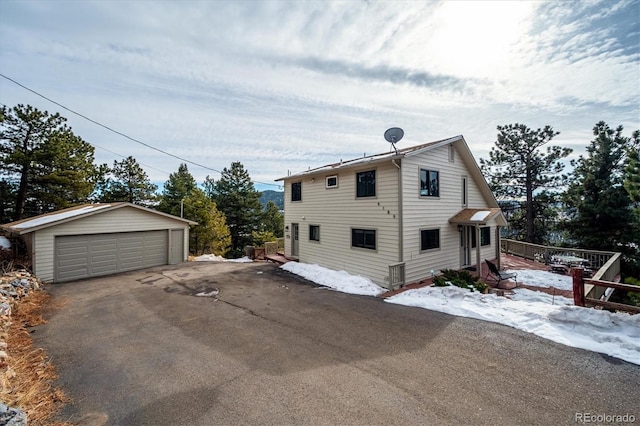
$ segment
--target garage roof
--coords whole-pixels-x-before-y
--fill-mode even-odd
[[[1,225],[0,227],[14,233],[21,235],[82,218],[95,214],[126,207],[135,208],[146,212],[163,216],[178,221],[184,222],[190,225],[196,225],[196,222],[154,210],[127,202],[116,202],[103,204],[99,203],[93,204],[86,204],[65,209],[54,212]]]

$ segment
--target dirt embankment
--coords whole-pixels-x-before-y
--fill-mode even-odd
[[[58,375],[43,349],[34,347],[31,335],[33,328],[45,323],[42,313],[49,300],[49,296],[35,277],[26,271],[14,271],[0,275],[0,425],[12,421],[16,424],[43,425],[62,424],[49,421],[52,417],[68,400],[63,391],[53,385]]]

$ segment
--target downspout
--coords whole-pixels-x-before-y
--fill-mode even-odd
[[[392,159],[392,163],[398,170],[398,186],[399,190],[398,197],[398,228],[399,232],[398,239],[399,244],[398,245],[399,249],[398,258],[398,262],[403,262],[403,198],[403,191],[402,182],[401,168],[400,164],[396,163],[396,159]]]

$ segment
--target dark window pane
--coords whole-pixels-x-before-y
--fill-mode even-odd
[[[301,190],[301,182],[296,182],[291,184],[291,201],[301,201],[302,197]]]
[[[421,250],[426,250],[430,249],[439,248],[439,229],[434,229],[432,230],[421,230]]]
[[[483,227],[480,229],[481,233],[480,237],[481,241],[481,246],[491,245],[490,237],[491,233],[490,232],[490,227]]]
[[[430,170],[420,169],[420,196],[428,196],[439,197],[439,172]]]
[[[326,186],[329,187],[333,187],[337,186],[337,176],[333,176],[331,177],[327,177],[326,182]]]
[[[356,174],[357,193],[357,197],[363,197],[374,196],[376,195],[375,188],[376,178],[375,174],[375,170],[370,170],[372,171],[360,172]]]
[[[355,247],[371,249],[376,250],[376,231],[374,230],[352,229],[352,246]]]
[[[309,228],[309,239],[313,241],[320,241],[320,227],[317,225],[310,225]]]

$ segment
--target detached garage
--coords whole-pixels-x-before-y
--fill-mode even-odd
[[[188,254],[189,228],[194,222],[129,203],[108,203],[83,205],[3,225],[4,229],[22,236],[31,254],[33,272],[44,282],[62,282],[129,271],[154,266],[180,263],[186,261]]]

